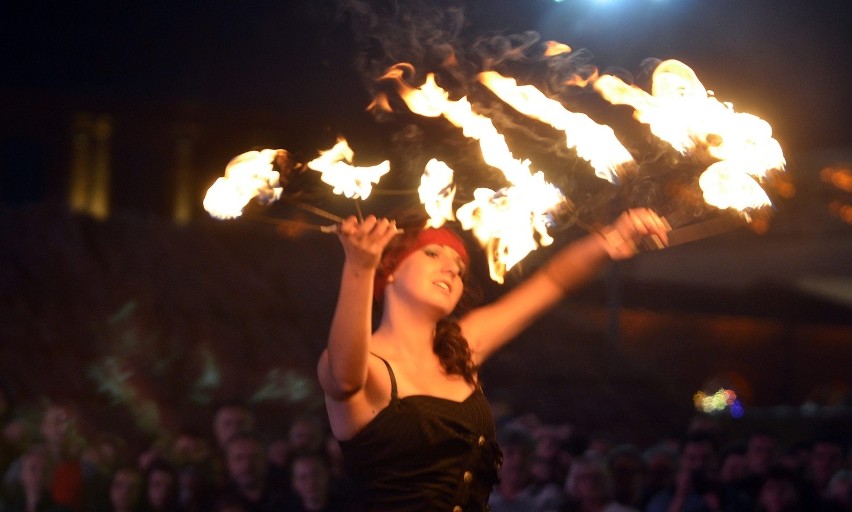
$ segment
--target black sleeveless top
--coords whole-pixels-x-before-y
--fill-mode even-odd
[[[347,474],[356,484],[360,500],[368,511],[416,511],[477,512],[488,510],[487,501],[492,488],[497,481],[497,469],[503,458],[496,441],[495,426],[489,405],[479,385],[463,402],[423,395],[398,398],[396,379],[389,363],[383,359],[391,378],[391,402],[350,440],[340,442]]]

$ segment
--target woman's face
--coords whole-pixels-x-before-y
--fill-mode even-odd
[[[462,277],[466,269],[460,255],[453,249],[447,246],[436,244],[430,244],[418,249],[402,261],[397,269],[393,274],[393,281],[387,289],[398,296],[412,298],[434,306],[440,310],[443,316],[450,314],[455,308],[461,298],[464,288]]]

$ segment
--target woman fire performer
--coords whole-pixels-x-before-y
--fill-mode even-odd
[[[494,302],[462,314],[457,310],[468,278],[468,254],[462,240],[449,228],[398,228],[395,221],[369,216],[361,221],[351,216],[340,224],[339,235],[345,254],[339,295],[326,348],[317,366],[333,434],[340,442],[348,475],[357,483],[367,511],[485,511],[501,458],[490,408],[477,379],[477,370],[492,354],[570,292],[592,278],[606,260],[631,257],[641,237],[655,235],[666,244],[668,231],[659,217],[649,209],[631,209],[602,231],[579,239],[561,249],[538,270]],[[374,298],[384,305],[378,328],[372,332],[372,305]]]

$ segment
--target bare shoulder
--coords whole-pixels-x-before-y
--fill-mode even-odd
[[[391,387],[388,371],[383,362],[375,357],[369,357],[368,362],[367,378],[364,386],[354,393],[345,397],[335,397],[325,394],[325,403],[332,431],[336,438],[340,440],[349,440],[368,424],[372,421],[375,416],[390,403],[391,393]],[[329,378],[327,357],[324,353],[320,360],[318,371],[321,384],[326,390],[323,380]]]

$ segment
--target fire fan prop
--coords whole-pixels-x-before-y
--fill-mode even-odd
[[[424,166],[417,194],[433,227],[456,219],[465,230],[470,230],[486,251],[491,278],[502,284],[506,273],[538,247],[551,244],[553,230],[574,224],[593,231],[595,223],[583,220],[581,212],[607,208],[608,204],[626,198],[618,191],[628,183],[667,178],[660,170],[688,169],[692,176],[678,185],[692,190],[702,205],[688,220],[695,221],[713,212],[734,211],[737,222],[710,219],[709,223],[678,222],[671,238],[675,244],[717,234],[751,221],[755,213],[766,211],[772,204],[763,187],[771,170],[784,170],[785,159],[768,123],[753,115],[735,111],[732,104],[720,101],[702,85],[692,68],[674,59],[657,64],[648,91],[612,75],[572,77],[568,85],[603,100],[613,108],[631,107],[634,124],[646,127],[654,144],[674,156],[654,160],[655,173],[645,173],[649,153],[643,148],[627,148],[615,127],[597,121],[585,113],[572,111],[558,94],[549,96],[532,84],[526,84],[495,70],[482,71],[475,79],[480,93],[489,95],[490,106],[483,101],[473,102],[465,94],[453,100],[449,91],[441,87],[434,71],[419,79],[414,65],[402,63],[391,66],[377,82],[383,86],[369,108],[376,113],[443,119],[479,148],[480,167],[489,171],[491,181],[505,184],[497,189],[479,186],[462,189],[450,163],[432,157]],[[339,195],[359,201],[367,199],[382,177],[392,171],[389,160],[367,167],[353,166],[354,152],[342,137],[335,146],[306,163],[295,163],[285,150],[252,151],[234,158],[207,194],[203,206],[214,218],[237,218],[253,198],[266,205],[286,195],[290,176],[312,170]],[[558,173],[541,171],[527,155],[515,156],[519,145],[510,143],[494,113],[506,116],[508,112],[521,117],[535,129],[538,124],[561,134],[562,154],[582,163],[566,162],[564,172],[588,174],[583,179],[601,181],[604,193],[584,195],[557,187]],[[556,58],[571,50],[564,44],[548,43],[543,58]],[[678,217],[676,204],[657,204],[653,207],[665,216]],[[338,222],[341,218],[327,213],[327,217]],[[333,231],[335,226],[322,226],[323,231]]]

